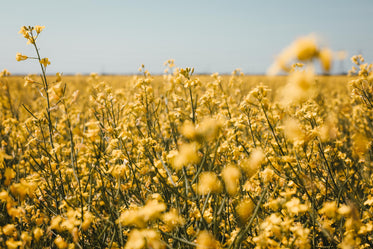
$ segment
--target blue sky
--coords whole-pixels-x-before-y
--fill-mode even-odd
[[[230,73],[236,68],[240,68],[247,74],[265,73],[277,54],[299,36],[315,33],[321,38],[322,45],[327,46],[334,50],[345,50],[348,54],[348,58],[357,53],[362,53],[368,62],[373,62],[373,0],[352,1],[348,0],[316,0],[312,1],[296,0],[281,1],[277,0],[249,1],[240,0],[220,1],[163,1],[145,0],[141,1],[113,0],[66,0],[62,1],[42,0],[27,1],[23,0],[3,0],[0,12],[1,33],[0,46],[0,70],[6,68],[12,73],[38,73],[39,69],[34,61],[17,62],[14,55],[18,52],[31,56],[35,54],[32,48],[18,32],[22,25],[46,25],[45,29],[39,37],[40,54],[44,57],[49,57],[52,63],[48,69],[49,73],[61,72],[66,73],[87,73],[91,72],[125,74],[136,73],[138,68],[143,63],[151,73],[163,73],[163,62],[169,59],[175,59],[175,64],[180,67],[194,67],[197,73],[209,72]],[[342,65],[346,71],[352,66],[347,58]],[[341,63],[336,63],[332,72],[341,71]]]

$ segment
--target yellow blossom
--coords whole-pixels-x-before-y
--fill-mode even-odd
[[[216,174],[213,172],[202,172],[199,177],[199,179],[197,189],[198,193],[202,195],[205,195],[211,192],[212,193],[220,193],[222,190],[222,185]]]
[[[7,69],[3,69],[3,71],[1,71],[0,75],[0,79],[1,77],[10,76],[11,75],[9,71]]]
[[[45,27],[46,26],[43,26],[35,25],[34,28],[38,35]]]
[[[145,206],[126,210],[121,214],[117,221],[119,223],[120,223],[125,226],[131,225],[139,227],[144,227],[148,222],[156,219],[161,217],[161,213],[166,210],[166,206],[164,203],[160,202],[157,200],[151,200],[147,202]]]
[[[243,200],[237,205],[236,210],[237,214],[238,214],[241,221],[243,222],[247,222],[251,215],[254,208],[255,207],[253,202],[250,200]]]
[[[42,229],[38,227],[34,229],[33,232],[34,237],[36,241],[40,241],[39,240],[44,233],[43,229]]]
[[[334,218],[337,213],[337,204],[333,201],[331,202],[325,202],[323,206],[324,207],[319,210],[320,215],[321,214],[323,214],[330,218]]]
[[[7,240],[6,243],[8,249],[18,249],[21,245],[22,247],[22,241],[16,241],[12,238],[11,238]]]
[[[325,72],[329,72],[331,68],[332,60],[332,51],[329,49],[322,49],[321,51],[320,49],[319,56],[321,64],[322,67]]]
[[[239,165],[244,172],[246,173],[247,177],[251,178],[258,170],[265,158],[265,154],[263,152],[260,148],[256,148],[251,151],[250,156],[248,159],[242,161]]]
[[[21,239],[24,245],[25,244],[27,245],[30,246],[32,240],[32,236],[29,235],[28,232],[24,231],[21,233]]]
[[[295,54],[298,60],[305,61],[313,59],[317,54],[318,52],[315,36],[314,35],[310,35],[308,36],[302,37],[298,39],[294,42],[294,46]]]
[[[68,245],[66,241],[59,235],[58,235],[54,241],[54,242],[59,249],[63,249],[67,248]]]
[[[241,176],[241,172],[238,167],[231,165],[229,165],[225,167],[222,172],[222,176],[225,184],[225,187],[228,193],[232,196],[233,196],[237,193],[239,184],[239,181]]]
[[[10,236],[16,231],[16,228],[14,224],[9,224],[5,225],[2,229],[2,231],[5,235]]]
[[[26,26],[22,26],[19,32],[17,33],[22,34],[27,40],[29,37],[29,31],[27,27]]]
[[[60,225],[61,225],[62,220],[63,220],[61,216],[57,216],[53,217],[50,224],[50,228],[53,229],[58,230],[56,231],[61,231],[62,229]]]
[[[200,159],[197,152],[198,152],[199,145],[195,142],[192,143],[184,144],[182,144],[179,148],[179,150],[177,154],[173,157],[171,165],[177,170],[180,170],[182,167],[192,163],[197,163]]]
[[[196,249],[205,249],[207,248],[212,249],[216,249],[221,248],[219,242],[215,240],[213,236],[207,231],[202,231],[198,234],[197,241],[197,245]]]
[[[23,79],[25,80],[24,86],[26,87],[27,85],[35,83],[35,82],[31,77],[27,76]]]
[[[294,197],[289,201],[286,203],[285,204],[286,207],[290,214],[294,215],[298,215],[298,213],[306,212],[308,208],[307,207],[305,204],[301,204],[299,199]]]
[[[28,59],[28,56],[22,55],[21,53],[17,53],[16,56],[16,60],[19,61],[25,60]]]
[[[303,141],[305,137],[305,135],[303,131],[299,122],[295,119],[287,119],[284,124],[284,128],[285,134],[288,139],[294,143],[298,143]]]
[[[7,186],[10,184],[12,179],[16,176],[16,172],[11,168],[6,168],[5,171],[4,176],[5,178],[4,185]]]
[[[171,230],[176,227],[184,224],[185,222],[185,220],[180,216],[179,215],[177,210],[176,209],[172,209],[168,212],[163,214],[162,219],[162,220]]]
[[[94,217],[94,215],[90,212],[85,212],[83,218],[84,216],[84,219],[81,228],[82,226],[83,231],[86,231],[91,225],[93,221]]]
[[[338,208],[337,212],[341,215],[346,216],[350,214],[352,210],[351,207],[350,207],[346,205],[342,205]]]
[[[40,65],[41,63],[44,67],[48,67],[46,66],[51,64],[48,58],[44,58],[40,60]]]
[[[139,230],[135,229],[130,232],[130,233],[126,244],[124,248],[127,249],[139,249],[148,248],[157,249],[161,249],[165,248],[165,244],[161,241],[160,234],[157,232],[151,229],[147,229]]]

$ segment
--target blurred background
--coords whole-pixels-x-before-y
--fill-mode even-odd
[[[41,56],[50,58],[51,63],[47,73],[84,74],[95,72],[102,74],[135,74],[142,63],[153,74],[161,74],[166,67],[162,64],[169,59],[174,59],[177,67],[194,67],[197,74],[218,72],[222,74],[230,73],[235,69],[240,67],[245,74],[264,74],[273,62],[276,55],[298,37],[313,33],[318,36],[320,44],[335,51],[344,51],[345,58],[333,63],[332,74],[346,73],[351,67],[350,56],[361,53],[369,63],[373,61],[373,31],[373,1],[369,0],[352,1],[348,0],[312,1],[289,0],[285,1],[272,0],[256,1],[233,0],[229,1],[182,1],[150,0],[138,1],[116,0],[82,0],[48,1],[40,0],[28,1],[24,0],[12,1],[2,1],[0,17],[1,28],[0,47],[0,70],[6,68],[13,74],[39,73],[39,66],[29,60],[17,62],[15,56],[17,52],[30,56],[35,55],[33,49],[18,32],[22,25],[46,25],[38,40]]]

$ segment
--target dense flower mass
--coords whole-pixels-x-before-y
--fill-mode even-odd
[[[142,248],[156,249],[171,248],[264,248],[371,248],[373,244],[373,161],[373,127],[373,65],[364,62],[363,56],[352,57],[354,65],[350,76],[319,76],[314,73],[313,64],[316,60],[327,72],[332,65],[330,49],[320,47],[313,35],[298,39],[278,57],[274,68],[290,74],[286,77],[246,76],[238,69],[230,75],[195,75],[192,68],[177,68],[173,60],[165,62],[166,69],[164,76],[152,76],[142,64],[139,76],[103,76],[93,73],[89,76],[49,76],[45,73],[50,62],[47,58],[17,54],[17,60],[33,59],[42,66],[41,78],[31,74],[25,77],[12,76],[5,68],[0,75],[0,248]],[[37,39],[44,26],[25,27],[19,32],[37,49]]]

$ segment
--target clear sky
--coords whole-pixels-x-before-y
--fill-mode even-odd
[[[144,64],[151,73],[162,73],[164,68],[163,63],[168,59],[175,59],[175,64],[180,67],[193,66],[197,73],[211,72],[228,73],[239,67],[247,74],[264,73],[274,60],[275,55],[299,36],[315,33],[322,38],[322,44],[334,50],[345,50],[348,54],[348,58],[357,53],[362,53],[368,62],[373,62],[373,0],[315,0],[311,1],[301,0],[264,0],[260,1],[240,0],[203,0],[178,1],[148,0],[139,1],[131,0],[65,0],[61,1],[47,0],[2,0],[0,11],[1,34],[0,39],[0,70],[6,68],[12,73],[38,73],[39,69],[34,61],[16,62],[15,56],[17,51],[30,56],[34,55],[31,45],[26,45],[26,41],[18,32],[22,25],[46,25],[39,38],[40,54],[51,59],[51,64],[48,69],[48,73],[88,73],[92,72],[121,74],[136,73],[140,65]],[[334,65],[334,72],[339,72],[342,66],[347,71],[352,65],[347,58],[343,64]]]

